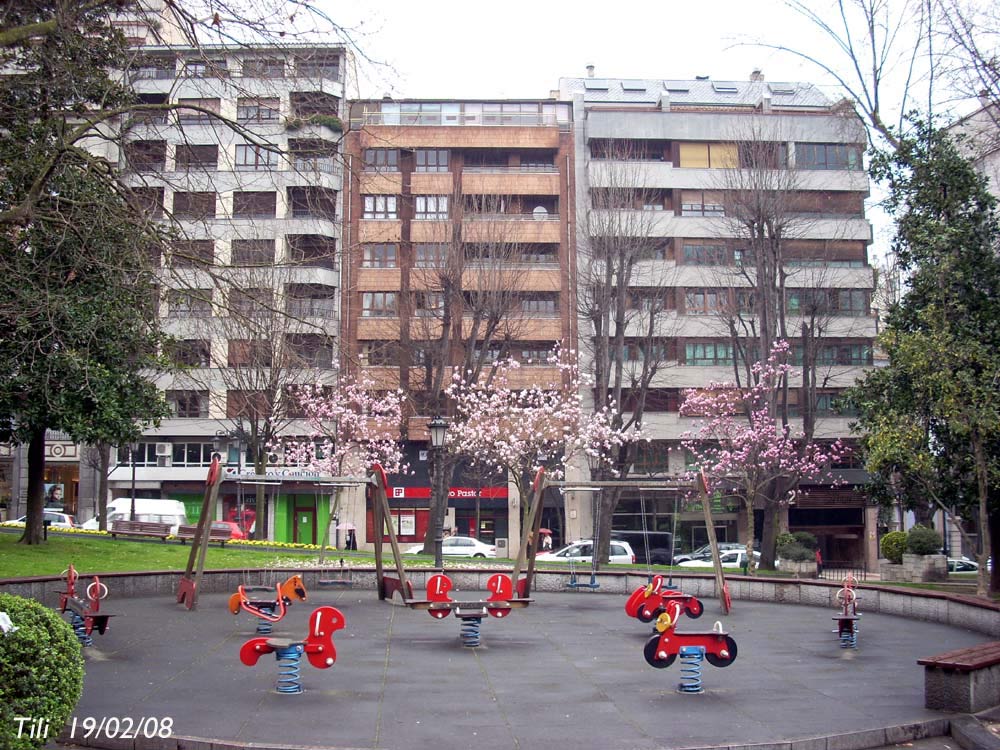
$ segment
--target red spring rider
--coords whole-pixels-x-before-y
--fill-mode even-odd
[[[680,604],[683,611],[692,619],[696,619],[702,615],[703,607],[699,599],[691,595],[685,594],[681,591],[663,587],[663,577],[655,574],[648,585],[637,589],[631,594],[625,605],[625,612],[631,617],[637,618],[642,622],[652,622],[661,614],[666,611],[668,602],[674,601]]]
[[[75,586],[79,576],[71,564],[63,574],[63,578],[66,582],[66,590],[60,593],[60,612],[71,612],[71,624],[78,639],[83,646],[90,646],[93,642],[91,634],[94,629],[103,635],[108,627],[108,619],[114,615],[100,614],[100,601],[108,596],[108,587],[101,583],[96,575],[86,589],[86,601],[76,595]]]
[[[337,655],[332,633],[345,627],[345,619],[341,612],[334,607],[324,606],[314,610],[309,619],[309,631],[304,640],[297,641],[286,638],[255,638],[244,643],[240,650],[240,661],[247,666],[254,666],[263,654],[275,653],[279,666],[279,675],[275,689],[281,693],[291,694],[304,692],[300,680],[300,660],[304,652],[311,665],[319,669],[329,668],[335,663]]]

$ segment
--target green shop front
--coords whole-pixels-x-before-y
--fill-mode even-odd
[[[264,475],[227,468],[220,490],[213,520],[235,521],[250,538],[293,543],[320,544],[336,544],[335,532],[330,527],[331,516],[335,513],[338,489],[345,490],[331,483],[331,478],[312,472],[295,469],[272,469]],[[200,515],[204,491],[192,492],[195,487],[174,487],[170,496],[185,502],[189,523],[196,523]]]

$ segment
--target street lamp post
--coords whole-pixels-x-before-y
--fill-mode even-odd
[[[434,543],[434,565],[439,568],[443,566],[443,550],[444,518],[447,500],[447,493],[443,489],[445,484],[442,458],[443,448],[449,423],[440,416],[436,416],[429,421],[427,426],[430,434],[431,445],[432,491],[434,502],[435,515],[433,519]]]
[[[136,521],[136,454],[139,449],[140,443],[137,441],[129,444],[129,448],[131,467],[131,492],[130,515],[130,521]]]

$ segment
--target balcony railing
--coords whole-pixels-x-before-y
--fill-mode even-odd
[[[497,166],[489,165],[467,165],[463,167],[463,172],[474,173],[558,173],[558,168],[554,165],[545,165],[540,165]]]
[[[299,299],[293,298],[288,300],[287,306],[289,315],[304,317],[312,317],[333,318],[337,317],[337,308],[334,300],[326,299]]]
[[[529,213],[525,214],[519,213],[466,213],[463,218],[470,221],[559,221],[560,217],[558,212],[550,212],[546,213]]]
[[[492,115],[457,115],[434,113],[396,113],[384,114],[380,112],[370,112],[352,120],[352,126],[357,129],[363,126],[452,126],[475,127],[557,127],[561,130],[570,130],[570,122],[558,120],[555,115],[544,115],[532,113],[508,113]]]

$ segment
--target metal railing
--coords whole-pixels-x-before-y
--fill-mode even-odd
[[[867,580],[867,571],[863,564],[852,561],[841,561],[832,560],[823,562],[822,570],[818,572],[818,577],[824,580],[839,582],[843,581],[850,574],[858,581],[863,581]]]

